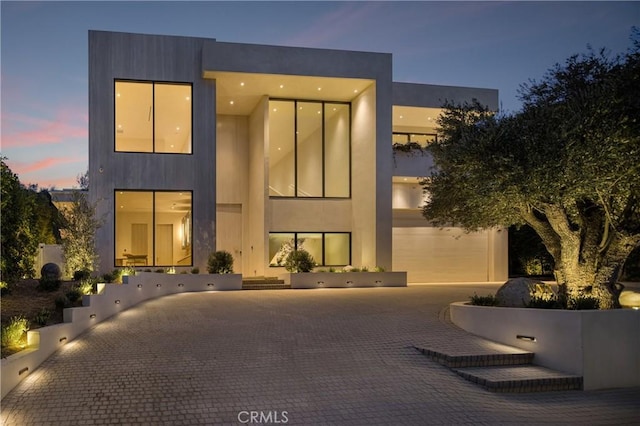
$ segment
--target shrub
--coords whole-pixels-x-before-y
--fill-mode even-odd
[[[29,321],[22,316],[12,317],[8,325],[2,327],[1,332],[1,343],[3,347],[17,347],[22,344],[24,335],[29,329]]]
[[[368,272],[369,270],[367,266],[363,266],[360,270],[362,272]]]
[[[233,273],[233,264],[234,260],[232,255],[228,252],[223,250],[224,251],[217,251],[210,254],[208,261],[208,272],[214,274],[220,274]]]
[[[599,299],[593,296],[589,295],[580,295],[576,297],[570,298],[567,305],[567,309],[580,310],[594,310],[599,309]]]
[[[37,287],[38,290],[51,292],[56,291],[60,288],[61,283],[60,279],[54,279],[50,277],[48,277],[42,276],[39,281],[39,285]]]
[[[66,297],[72,304],[77,302],[81,299],[82,295],[81,291],[76,287],[69,289],[65,294]]]
[[[75,287],[81,294],[82,295],[89,295],[93,293],[94,291],[94,284],[93,280],[89,278],[89,279],[84,280],[77,284]]]
[[[311,272],[315,266],[315,262],[313,258],[306,250],[301,249],[299,250],[294,250],[290,252],[285,260],[285,269],[289,272],[297,273],[300,272]]]
[[[109,272],[102,275],[102,280],[106,283],[113,283],[115,280],[115,278],[112,272]]]
[[[42,308],[34,317],[33,322],[42,327],[46,326],[47,321],[50,317],[51,313],[47,308]]]
[[[471,305],[482,306],[497,306],[498,302],[495,296],[496,295],[479,296],[476,294],[470,297],[470,299]]]
[[[73,275],[74,282],[75,281],[80,281],[89,279],[91,275],[91,271],[85,269],[83,270],[75,271]]]
[[[192,267],[191,273],[194,274],[199,274],[200,272],[199,268],[198,267],[194,267],[193,269]]]
[[[530,300],[526,306],[527,308],[550,309],[561,309],[562,307],[559,301],[555,298],[551,298],[532,296]]]
[[[165,270],[163,268],[159,268],[155,270],[155,273],[165,273]]]
[[[380,266],[376,266],[374,269],[374,272],[385,272],[385,268]]]
[[[0,281],[0,295],[5,295],[10,293],[11,291],[9,283],[4,281]]]
[[[65,296],[58,296],[55,300],[55,305],[57,310],[63,310],[63,309],[71,307],[71,303],[67,297]]]

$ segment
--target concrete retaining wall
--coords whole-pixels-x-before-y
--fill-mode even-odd
[[[204,275],[189,274],[142,273],[124,278],[125,284],[99,284],[99,294],[83,297],[83,307],[64,309],[64,323],[48,326],[27,332],[28,348],[1,360],[1,399],[7,394],[54,352],[94,325],[143,301],[173,294],[187,292],[236,290],[242,289],[242,276],[238,274],[208,274]]]
[[[629,309],[609,310],[605,311],[587,310],[583,311],[490,307],[468,305],[464,301],[450,304],[450,313],[452,322],[470,333],[535,353],[533,363],[569,373],[583,376],[585,390],[640,386],[640,311]]]
[[[340,273],[328,272],[313,272],[311,273],[289,273],[281,275],[280,278],[284,280],[286,284],[290,284],[291,288],[298,289],[325,288],[377,287],[407,287],[407,272],[344,272]]]

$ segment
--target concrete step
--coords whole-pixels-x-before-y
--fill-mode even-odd
[[[242,286],[242,290],[262,290],[285,289],[291,289],[290,285],[285,284],[283,280],[280,280],[275,277],[256,277],[254,278],[247,278],[243,279]]]
[[[517,365],[524,365],[531,364],[534,356],[534,353],[504,345],[496,344],[492,342],[490,348],[486,350],[477,350],[477,348],[472,349],[472,352],[464,351],[459,348],[437,349],[413,346],[419,351],[431,359],[449,368],[478,367]]]
[[[583,386],[583,380],[581,376],[570,375],[543,367],[531,365],[519,365],[521,366],[481,367],[454,368],[453,371],[464,378],[483,387],[492,392],[513,393],[556,391],[573,390],[581,390]]]

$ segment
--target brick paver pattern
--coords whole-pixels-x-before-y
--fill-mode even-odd
[[[469,285],[435,286],[399,288],[238,291],[181,294],[148,301],[94,327],[50,357],[2,401],[2,420],[5,425],[47,424],[52,425],[147,424],[151,425],[250,424],[250,410],[270,414],[272,423],[303,424],[409,425],[452,424],[640,424],[640,388],[599,391],[569,391],[520,394],[495,394],[469,382],[418,352],[412,345],[427,347],[437,343],[463,347],[474,339],[447,320],[446,308],[449,302],[465,300],[474,293],[485,294],[490,287]]]

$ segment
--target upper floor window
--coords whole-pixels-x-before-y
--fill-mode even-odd
[[[280,100],[271,100],[269,106],[269,195],[273,197],[329,197],[346,198],[350,197],[350,104],[333,102]]]
[[[392,142],[394,146],[403,145],[412,145],[417,147],[418,145],[422,148],[424,148],[433,142],[437,142],[437,134],[433,133],[408,133],[394,132]]]
[[[122,152],[145,152],[190,154],[192,150],[192,84],[124,81],[115,81],[115,150]]]

